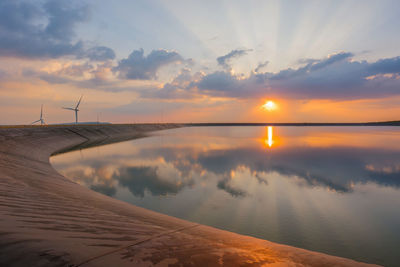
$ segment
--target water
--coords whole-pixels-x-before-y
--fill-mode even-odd
[[[73,180],[96,191],[139,206],[188,220],[235,232],[294,246],[385,266],[395,266],[399,263],[400,231],[400,128],[389,127],[192,127],[158,132],[152,137],[62,154],[51,158],[52,164],[59,172]]]

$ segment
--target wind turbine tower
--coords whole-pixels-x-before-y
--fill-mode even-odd
[[[43,103],[41,106],[40,118],[37,120],[31,123],[31,125],[35,124],[35,123],[39,122],[42,124],[40,125],[45,125],[45,123],[43,117]]]
[[[75,111],[76,125],[78,122],[78,113],[79,109],[78,109],[82,99],[83,95],[82,94],[76,106],[74,107],[76,108],[71,108],[63,107],[63,109],[65,109]]]

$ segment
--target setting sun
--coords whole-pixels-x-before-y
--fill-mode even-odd
[[[276,109],[276,105],[273,101],[269,100],[268,101],[267,100],[263,106],[262,104],[262,108],[266,110],[271,111]]]

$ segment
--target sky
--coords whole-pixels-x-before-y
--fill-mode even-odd
[[[116,123],[161,122],[333,122],[400,120],[400,3],[396,0],[335,0],[331,1],[295,0],[265,1],[247,0],[205,0],[201,1],[181,0],[123,0],[107,1],[71,0],[67,1],[47,0],[0,0],[0,124],[29,124],[39,118],[42,103],[46,123],[74,122],[74,112],[60,107],[73,107],[83,94],[79,115],[80,121],[103,121]],[[266,101],[274,101],[277,109],[269,110],[261,108]]]

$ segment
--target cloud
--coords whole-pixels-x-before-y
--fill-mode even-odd
[[[46,2],[43,7],[47,14],[48,18],[48,23],[44,30],[45,34],[51,38],[57,40],[61,40],[70,41],[75,34],[74,29],[75,24],[86,20],[88,16],[88,6],[84,4],[85,5],[77,5],[77,2],[71,1],[62,1],[52,0]]]
[[[275,73],[266,72],[262,73],[252,72],[248,77],[242,74],[236,75],[226,71],[217,71],[206,75],[200,80],[191,85],[196,87],[204,94],[218,96],[223,96],[237,98],[256,98],[271,95],[288,98],[305,99],[354,99],[384,97],[392,95],[400,95],[400,78],[399,80],[400,68],[400,57],[382,59],[372,63],[364,61],[351,61],[353,53],[341,52],[322,59],[310,59],[302,61],[307,64],[296,69],[288,68]]]
[[[260,63],[259,63],[255,69],[254,71],[257,73],[262,69],[266,67],[269,63],[269,61],[265,61]]]
[[[81,50],[83,46],[81,42],[71,43],[70,41],[74,35],[73,28],[75,24],[82,21],[86,18],[87,6],[74,7],[70,1],[48,1],[42,6],[37,6],[30,2],[5,0],[0,3],[0,55],[26,57],[48,57],[52,58],[76,53]],[[41,23],[35,22],[41,20],[46,17],[49,21],[45,26]]]
[[[98,46],[90,48],[84,53],[83,57],[88,57],[90,60],[95,61],[102,61],[113,60],[115,57],[115,52],[111,49],[107,47],[101,46]]]
[[[140,80],[149,80],[157,78],[157,71],[162,67],[175,62],[182,62],[185,60],[177,52],[164,50],[154,50],[145,57],[143,48],[138,50],[134,50],[126,59],[122,59],[119,63],[117,67],[114,68],[114,71],[119,73],[119,77],[123,79]]]
[[[23,77],[37,78],[52,84],[67,84],[82,88],[91,88],[106,91],[113,91],[132,90],[132,87],[120,89],[118,81],[113,80],[112,65],[112,61],[96,62],[90,61],[73,63],[73,61],[65,64],[58,69],[50,72],[36,70],[31,68],[27,68],[22,71]]]
[[[87,62],[86,62],[82,64],[72,64],[63,68],[62,68],[54,73],[54,74],[61,75],[76,77],[81,77],[85,75],[85,73],[92,71],[94,67],[93,65]]]
[[[227,90],[231,92],[237,91],[238,89],[242,88],[242,86],[240,80],[234,75],[228,72],[220,71],[218,71],[204,76],[200,81],[195,84],[199,89],[210,92],[226,91]]]
[[[313,59],[305,61],[303,61],[308,63],[304,66],[295,70],[290,68],[285,70],[283,70],[275,74],[271,74],[270,79],[275,80],[294,78],[294,77],[314,72],[327,67],[337,62],[339,62],[350,58],[354,55],[351,53],[341,52],[336,54],[326,57],[328,58],[316,60],[318,59]]]
[[[381,74],[387,74],[392,73],[390,74],[396,73],[400,73],[400,56],[392,58],[381,59],[376,62],[369,65],[368,69],[372,75]]]
[[[223,56],[218,57],[217,60],[218,64],[227,70],[231,70],[231,68],[230,63],[231,59],[239,57],[245,55],[249,52],[253,50],[251,49],[236,49],[238,50],[233,50],[227,54]]]
[[[62,1],[50,0],[43,2],[4,0],[0,2],[0,56],[31,58],[56,58],[66,56],[75,56],[79,58],[89,58],[95,60],[113,59],[115,56],[111,49],[102,46],[86,49],[83,41],[74,41],[76,25],[87,20],[89,16],[89,6],[81,1]]]
[[[141,98],[149,98],[172,99],[191,99],[195,97],[197,92],[191,85],[195,82],[200,80],[204,75],[203,73],[199,72],[192,74],[190,69],[184,67],[175,78],[170,82],[166,83],[160,88],[147,88],[141,91]]]
[[[346,52],[341,52],[336,54],[330,55],[326,58],[325,59],[315,60],[304,67],[305,68],[309,71],[315,71],[319,69],[321,69],[337,62],[343,61],[344,60],[349,59],[354,56],[352,53]]]
[[[62,77],[62,76],[45,73],[40,73],[38,77],[42,80],[48,82],[46,83],[55,84],[65,84],[70,83],[73,81],[70,79],[66,78]]]

